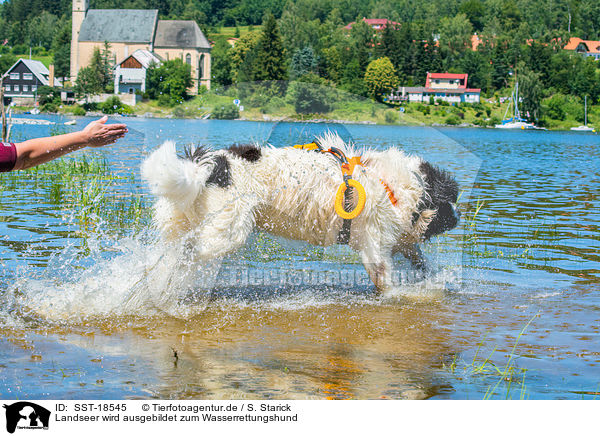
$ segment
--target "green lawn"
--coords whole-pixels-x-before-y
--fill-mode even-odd
[[[48,69],[49,65],[53,62],[53,55],[38,56],[32,55],[30,59],[35,60],[41,61]],[[26,54],[21,54],[15,55],[17,59],[29,59],[29,55],[28,53]]]
[[[223,37],[223,36],[227,38],[235,36],[236,27],[217,27],[215,33],[209,33],[208,37],[211,41],[218,37]],[[240,32],[240,36],[250,32],[250,28],[253,31],[260,31],[263,26],[237,26]]]

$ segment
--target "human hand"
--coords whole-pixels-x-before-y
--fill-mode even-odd
[[[98,147],[113,143],[124,136],[128,131],[125,124],[105,124],[109,117],[105,116],[98,120],[94,121],[90,123],[84,128],[82,132],[84,136],[86,145],[93,147]]]

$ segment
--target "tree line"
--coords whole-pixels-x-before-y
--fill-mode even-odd
[[[468,87],[481,89],[484,96],[492,97],[495,93],[512,85],[518,77],[524,101],[522,109],[532,120],[541,117],[541,100],[554,95],[588,97],[595,103],[600,99],[599,62],[562,49],[572,34],[556,31],[534,38],[528,26],[522,20],[523,12],[511,6],[512,1],[503,1],[496,17],[503,30],[500,34],[490,30],[488,13],[478,0],[464,1],[456,15],[444,17],[434,27],[428,22],[394,21],[381,30],[375,30],[358,16],[349,31],[338,9],[331,10],[324,19],[315,16],[316,11],[303,7],[303,0],[287,4],[279,21],[270,14],[265,20],[265,30],[243,34],[232,48],[223,38],[216,41],[212,52],[213,84],[224,86],[258,80],[295,80],[332,86],[354,93],[382,100],[391,89],[399,85],[424,86],[427,72],[469,73]],[[275,38],[281,50],[264,51],[264,38]],[[268,65],[278,65],[277,70]],[[265,71],[277,71],[270,75]]]

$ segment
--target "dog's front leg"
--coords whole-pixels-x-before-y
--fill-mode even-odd
[[[425,273],[426,269],[426,262],[422,252],[418,244],[412,244],[410,245],[406,245],[401,248],[400,251],[403,255],[403,256],[409,260],[414,268]]]
[[[391,292],[395,287],[393,280],[392,258],[392,254],[391,250],[387,250],[376,247],[368,247],[360,251],[363,264],[378,293],[385,296]]]

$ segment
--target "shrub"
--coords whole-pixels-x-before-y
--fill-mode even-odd
[[[212,113],[212,116],[217,119],[235,119],[239,118],[239,108],[235,105],[233,103],[229,103],[215,108]]]
[[[397,112],[392,110],[389,110],[385,112],[385,122],[389,124],[392,124],[397,122],[399,118],[399,116]]]
[[[296,81],[291,83],[287,91],[286,100],[293,104],[295,111],[299,114],[326,113],[332,110],[331,101],[334,101],[331,97],[330,90],[326,85],[326,82],[315,74],[307,74]]]
[[[84,110],[89,111],[95,111],[99,110],[99,106],[98,103],[92,102],[87,102],[82,105],[82,106]]]
[[[86,111],[83,107],[79,106],[74,106],[72,110],[73,115],[78,116],[84,116],[86,115]]]
[[[53,102],[50,102],[40,106],[42,107],[39,109],[43,112],[47,112],[54,113],[58,112],[58,108],[59,108],[58,104],[57,104]]]
[[[12,53],[16,55],[29,53],[28,52],[28,48],[29,49],[28,45],[24,44],[15,44],[12,49]]]
[[[460,124],[460,120],[456,115],[452,114],[445,119],[445,124],[452,125],[456,125]]]
[[[549,118],[559,120],[563,120],[567,117],[564,109],[566,102],[566,96],[559,93],[554,95],[546,101],[545,113]]]
[[[42,86],[37,89],[37,96],[39,104],[42,106],[52,103],[59,105],[61,104],[60,95],[60,91],[52,87],[48,86]]]
[[[105,114],[116,114],[114,113],[123,114],[130,114],[134,112],[131,107],[122,103],[120,99],[116,96],[111,96],[104,102],[100,104],[101,111]]]
[[[173,106],[178,103],[180,103],[188,98],[187,89],[191,87],[193,83],[191,75],[191,67],[180,59],[173,59],[162,63],[161,65],[153,64],[147,69],[147,89],[151,98],[157,98],[160,105],[167,106]]]
[[[177,105],[173,110],[173,116],[177,118],[181,118],[185,117],[185,109],[181,106],[183,105]]]

